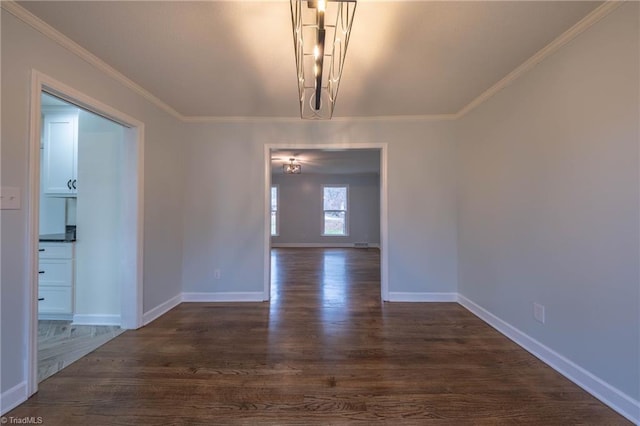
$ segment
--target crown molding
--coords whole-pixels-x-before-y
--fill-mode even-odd
[[[459,112],[455,114],[455,119],[459,119],[492,97],[500,91],[531,70],[539,63],[557,51],[565,45],[627,1],[628,0],[608,0],[590,13],[573,26],[540,50],[531,57],[461,109]]]
[[[301,121],[300,117],[280,117],[274,116],[256,117],[234,116],[184,116],[183,121],[187,123],[226,123],[230,124],[239,123],[292,123]],[[228,0],[219,0],[223,2]]]
[[[330,122],[371,122],[378,121],[396,122],[419,121],[439,121],[456,120],[457,114],[439,114],[437,115],[385,116],[380,116],[360,117],[354,116],[334,117],[329,120],[302,120],[299,116],[289,117],[254,117],[232,116],[227,117],[219,116],[185,116],[181,119],[187,123],[284,123],[299,123]]]
[[[0,7],[44,35],[138,94],[179,120],[186,123],[299,123],[303,121],[298,117],[255,117],[233,116],[228,117],[218,116],[185,116],[93,54],[12,0],[0,0]],[[628,0],[607,0],[577,23],[500,80],[466,105],[456,113],[448,114],[354,117],[334,117],[329,121],[344,122],[372,122],[379,121],[396,122],[419,121],[452,121],[461,118],[535,67],[539,63],[554,53]]]
[[[37,31],[71,52],[125,86],[146,99],[150,102],[179,120],[184,120],[184,116],[170,106],[111,66],[39,18],[18,4],[13,0],[0,0],[0,7],[5,10]]]
[[[375,116],[363,117],[365,116],[358,117],[354,116],[348,117],[336,117],[331,119],[331,121],[350,121],[348,122],[359,121],[363,122],[376,121],[404,122],[411,121],[444,121],[455,120],[458,116],[455,114],[428,114],[426,115],[409,115],[387,116]]]

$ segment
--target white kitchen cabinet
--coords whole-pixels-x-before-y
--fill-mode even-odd
[[[61,319],[70,318],[73,313],[73,307],[75,279],[74,268],[75,249],[74,243],[66,242],[39,242],[39,252],[38,311],[41,316],[46,316],[50,319]]]
[[[49,196],[75,197],[77,193],[77,151],[78,129],[78,108],[43,109],[43,132],[42,139],[43,143],[42,150],[42,192]]]

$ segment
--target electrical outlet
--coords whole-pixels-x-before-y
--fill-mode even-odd
[[[214,277],[217,281],[218,280],[221,278],[221,273],[220,269],[215,269],[214,272]]]
[[[533,303],[533,314],[535,319],[539,322],[543,324],[545,323],[545,307],[542,305],[537,303]]]

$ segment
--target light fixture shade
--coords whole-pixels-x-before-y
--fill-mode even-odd
[[[301,119],[328,119],[332,117],[342,74],[356,6],[356,0],[290,0],[293,28],[294,48],[296,63]]]

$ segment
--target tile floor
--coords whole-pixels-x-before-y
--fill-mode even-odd
[[[86,355],[120,334],[124,331],[119,326],[97,326],[75,325],[68,321],[38,320],[38,382],[42,381]]]

